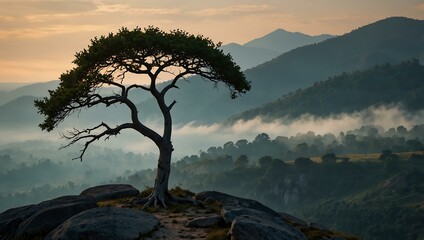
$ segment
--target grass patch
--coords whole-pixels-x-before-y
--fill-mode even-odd
[[[227,235],[230,229],[230,227],[226,227],[222,228],[214,227],[216,228],[212,228],[208,230],[207,231],[207,235],[206,240],[227,240],[228,238],[228,236]]]
[[[152,194],[153,188],[154,187],[145,187],[145,189],[140,192],[139,196],[140,198],[144,198],[150,196],[151,192]]]
[[[191,198],[195,196],[195,193],[192,192],[188,190],[183,189],[179,187],[175,187],[169,190],[172,196],[183,198]]]

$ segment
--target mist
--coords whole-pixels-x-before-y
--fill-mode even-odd
[[[279,119],[271,121],[266,121],[259,117],[252,120],[246,121],[241,120],[232,125],[223,124],[199,125],[195,122],[191,122],[182,126],[178,126],[174,128],[173,142],[176,156],[187,155],[206,149],[211,146],[219,146],[229,141],[235,142],[241,139],[251,140],[261,133],[266,133],[272,138],[279,136],[294,136],[300,133],[306,133],[312,130],[316,134],[323,135],[327,133],[337,134],[359,128],[364,125],[375,125],[387,129],[401,125],[407,128],[423,123],[424,115],[424,111],[420,111],[412,113],[407,111],[400,105],[391,105],[389,106],[374,106],[367,109],[349,114],[345,113],[332,115],[327,117],[319,117],[308,114],[305,114],[295,119]],[[128,150],[136,151],[138,149],[132,148]]]
[[[175,125],[173,130],[174,160],[177,160],[183,156],[197,153],[212,146],[217,146],[229,141],[236,141],[240,139],[245,139],[249,140],[254,138],[261,133],[266,133],[272,138],[279,136],[294,136],[300,133],[305,133],[311,131],[321,135],[328,133],[336,134],[359,128],[364,125],[373,125],[380,126],[387,130],[387,129],[401,125],[410,129],[413,125],[423,124],[424,114],[423,110],[412,113],[406,110],[400,105],[391,105],[389,106],[374,106],[358,112],[337,114],[325,117],[319,117],[308,114],[305,114],[295,119],[282,118],[271,121],[265,120],[259,117],[248,121],[238,121],[234,124],[230,125],[226,123],[217,123],[208,125],[197,124],[195,121],[180,125]],[[114,149],[120,149],[127,152],[132,152],[138,154],[158,153],[157,148],[151,140],[134,131],[127,130],[115,137],[111,137],[108,141],[99,140],[93,144],[97,146]],[[49,133],[44,132],[37,128],[26,129],[21,131],[11,130],[2,130],[0,134],[7,137],[0,138],[0,144],[2,145],[14,142],[41,140],[54,142],[59,145],[67,145],[67,140],[60,138],[60,132],[65,132],[69,128],[69,124],[67,128],[63,128]],[[160,133],[161,131],[161,122],[157,121],[155,122],[151,121],[145,124]],[[87,153],[91,152],[89,147]]]

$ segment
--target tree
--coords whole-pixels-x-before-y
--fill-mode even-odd
[[[270,167],[273,161],[273,158],[270,156],[265,156],[261,157],[258,161],[258,162],[261,168],[266,168]]]
[[[337,158],[335,154],[333,153],[327,153],[325,154],[321,157],[321,159],[323,164],[335,164],[337,160]]]
[[[238,157],[234,163],[235,168],[246,168],[248,165],[249,161],[247,155],[245,155],[243,154]]]
[[[131,120],[114,127],[102,122],[96,126],[82,130],[75,129],[64,136],[69,140],[68,146],[80,141],[85,141],[80,155],[77,159],[81,160],[90,144],[100,139],[108,139],[127,129],[131,129],[143,135],[153,141],[158,148],[159,154],[157,173],[152,193],[147,199],[145,206],[161,204],[165,208],[167,202],[175,202],[180,199],[171,196],[168,190],[168,184],[173,146],[171,141],[172,129],[171,110],[177,101],[166,103],[165,96],[171,89],[178,89],[177,82],[191,75],[197,75],[216,84],[223,83],[229,88],[232,99],[250,90],[250,84],[245,78],[239,67],[233,62],[232,57],[219,49],[221,43],[215,44],[210,39],[200,35],[196,36],[181,30],[175,30],[168,33],[154,27],[149,27],[144,29],[136,28],[132,30],[125,28],[120,29],[118,33],[94,38],[88,48],[77,53],[73,62],[77,66],[60,76],[60,83],[57,89],[49,92],[49,97],[34,102],[40,114],[46,115],[44,121],[39,125],[42,130],[51,131],[68,116],[84,108],[89,108],[99,105],[110,106],[120,104],[124,105],[130,110]],[[139,110],[128,95],[135,89],[140,89],[150,93],[157,103],[163,117],[163,130],[161,134],[143,124],[139,115]],[[128,73],[138,77],[147,76],[150,81],[147,85],[137,84],[123,85]],[[158,78],[161,73],[170,73],[174,76],[162,87],[158,87]],[[106,86],[113,86],[119,89],[119,93],[113,93],[109,95],[99,94],[99,90]]]

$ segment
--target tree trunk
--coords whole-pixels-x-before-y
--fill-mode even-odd
[[[167,207],[166,203],[171,201],[171,196],[168,191],[168,184],[170,173],[171,163],[171,159],[173,148],[173,147],[171,142],[163,143],[159,148],[160,152],[158,162],[157,173],[153,190],[150,196],[148,201],[145,206],[149,206],[153,203],[155,207],[158,207],[158,203],[159,204],[166,208]]]
[[[175,104],[175,100],[169,107],[165,103],[164,94],[158,92],[155,88],[152,93],[156,99],[158,103],[160,109],[163,115],[164,121],[164,125],[163,134],[161,140],[155,142],[159,149],[159,157],[158,162],[157,173],[153,190],[150,196],[148,201],[145,205],[145,208],[153,203],[156,208],[160,203],[164,208],[168,208],[167,207],[166,203],[172,201],[172,197],[168,191],[168,183],[170,174],[171,166],[171,158],[173,150],[173,146],[171,141],[172,129],[172,119],[170,113],[171,108]]]

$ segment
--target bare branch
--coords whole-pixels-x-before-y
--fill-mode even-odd
[[[148,91],[150,91],[150,88],[147,87],[142,85],[134,84],[127,87],[127,93],[128,93],[130,89],[134,88],[138,88]]]
[[[172,108],[177,102],[174,100],[168,107],[169,112]]]
[[[87,140],[84,145],[83,149],[80,152],[79,157],[73,158],[73,160],[78,159],[82,160],[83,157],[90,144],[104,137],[107,141],[111,136],[115,136],[119,134],[123,129],[130,129],[128,128],[134,129],[134,124],[130,123],[126,123],[119,125],[114,128],[109,127],[106,123],[102,122],[101,124],[92,128],[88,128],[80,131],[80,130],[74,128],[72,131],[68,131],[68,135],[62,134],[60,135],[64,138],[70,141],[67,145],[61,147],[61,149],[68,147],[82,140]],[[104,128],[103,132],[95,133],[95,131]]]

